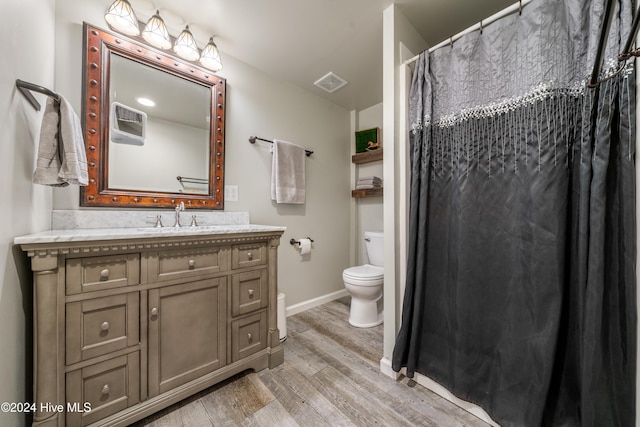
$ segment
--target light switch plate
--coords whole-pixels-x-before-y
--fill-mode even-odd
[[[224,200],[227,201],[233,202],[238,201],[238,186],[236,185],[225,185],[224,192]]]

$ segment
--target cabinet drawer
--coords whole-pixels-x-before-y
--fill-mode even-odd
[[[139,284],[140,280],[140,254],[124,254],[120,255],[83,258],[70,258],[66,260],[66,290],[67,294],[75,294]]]
[[[157,256],[152,256],[149,261],[150,265],[150,274],[153,279],[158,280],[168,280],[185,277],[195,276],[203,274],[216,273],[225,270],[225,257],[227,253],[223,248],[217,247],[210,248],[177,250],[158,252]]]
[[[140,402],[140,358],[138,351],[70,372],[66,374],[66,400],[67,404],[66,425],[71,426],[85,426]],[[90,412],[86,411],[90,404]]]
[[[130,293],[70,303],[66,304],[66,363],[70,364],[139,344],[139,292]]]
[[[232,249],[232,268],[235,269],[259,265],[265,265],[267,261],[267,246],[265,242],[258,242],[258,243],[235,245]]]
[[[267,269],[261,269],[232,275],[232,316],[236,316],[246,314],[267,307],[268,299],[268,290],[267,292],[268,276]]]
[[[266,348],[267,328],[267,315],[266,310],[262,312],[247,316],[232,322],[231,343],[231,351],[232,363],[254,353]]]

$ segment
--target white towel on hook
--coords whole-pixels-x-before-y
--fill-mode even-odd
[[[60,96],[60,103],[48,97],[41,127],[37,161],[33,179],[34,183],[53,186],[66,186],[70,184],[81,185],[88,185],[87,163],[84,140],[80,122],[68,101]]]
[[[305,204],[305,160],[306,154],[304,148],[290,142],[278,140],[273,140],[273,148],[271,183],[271,198],[278,203],[301,204]]]

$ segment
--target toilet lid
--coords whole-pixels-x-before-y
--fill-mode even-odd
[[[357,266],[346,269],[343,273],[343,276],[348,277],[355,279],[360,279],[371,280],[382,279],[384,275],[384,269],[381,267],[365,264],[366,265]]]

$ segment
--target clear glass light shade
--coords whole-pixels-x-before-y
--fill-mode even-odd
[[[171,46],[171,40],[166,26],[158,11],[156,11],[156,14],[151,17],[147,23],[142,33],[143,38],[153,46],[163,49],[169,49]]]
[[[217,47],[212,38],[210,38],[209,42],[204,48],[200,57],[200,63],[209,69],[214,71],[218,71],[222,69],[222,65],[220,55]]]
[[[116,0],[111,5],[105,14],[105,19],[111,28],[127,35],[133,35],[138,36],[140,32],[137,19],[133,10],[130,4],[127,0]]]
[[[187,60],[192,61],[197,61],[200,55],[197,45],[193,36],[189,30],[188,26],[180,33],[180,34],[176,40],[173,49],[179,56]]]

